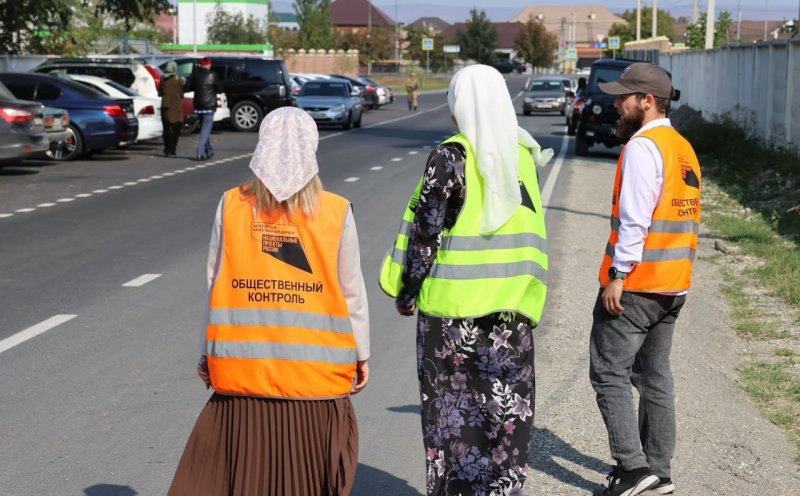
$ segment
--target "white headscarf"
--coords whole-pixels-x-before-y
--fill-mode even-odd
[[[294,107],[281,107],[268,114],[261,123],[258,142],[250,163],[250,168],[256,176],[266,187],[278,201],[284,201],[302,189],[319,171],[316,156],[319,139],[316,123],[306,112]]]
[[[460,132],[465,135],[477,156],[477,164],[484,183],[484,200],[479,231],[483,234],[492,233],[504,225],[512,216],[522,201],[518,180],[519,174],[519,155],[518,144],[530,148],[536,164],[543,167],[553,156],[552,149],[542,150],[534,138],[526,131],[518,126],[515,110],[503,76],[495,69],[485,65],[476,64],[460,69],[451,80],[448,93],[448,102],[451,113],[455,117]]]

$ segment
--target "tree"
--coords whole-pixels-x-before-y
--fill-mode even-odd
[[[72,19],[74,0],[14,0],[0,2],[0,53],[13,54],[29,53],[32,45],[37,37],[41,38],[63,31],[62,27],[68,25]]]
[[[207,26],[208,39],[210,43],[221,44],[264,44],[266,41],[267,30],[262,20],[256,19],[253,15],[249,15],[245,20],[243,13],[239,12],[232,14],[225,11],[221,4],[217,3],[212,14],[208,14]]]
[[[334,40],[334,36],[330,14],[330,0],[296,0],[293,7],[297,17],[297,21],[300,27],[299,38],[299,43],[302,48],[307,49],[329,49],[333,46]]]
[[[429,57],[431,71],[438,72],[445,69],[445,55],[443,51],[443,46],[448,42],[441,35],[441,33],[431,36],[429,32],[419,27],[408,27],[406,39],[408,41],[407,56],[410,60],[416,60],[421,67],[425,67]],[[422,37],[432,37],[434,41],[434,49],[428,52],[422,49]]]
[[[636,10],[627,10],[622,14],[622,18],[627,22],[613,24],[608,33],[609,37],[614,36],[620,37],[620,43],[622,47],[626,42],[635,41],[636,37]],[[666,36],[671,40],[675,39],[674,26],[675,20],[668,11],[657,9],[657,36]],[[652,7],[643,7],[641,11],[641,39],[652,38]]]
[[[97,13],[103,13],[110,14],[114,19],[118,19],[123,21],[126,28],[130,30],[135,23],[151,21],[156,16],[161,13],[169,10],[171,6],[169,0],[138,0],[134,1],[128,0],[82,0],[84,4],[94,5]]]
[[[461,58],[466,59],[471,59],[484,64],[492,63],[496,58],[495,50],[497,46],[498,38],[498,33],[496,28],[489,20],[484,10],[479,11],[473,7],[470,11],[470,18],[466,24],[466,29],[458,32],[458,41],[461,47]]]
[[[555,37],[549,33],[541,22],[537,21],[530,17],[514,41],[514,48],[522,57],[526,62],[531,64],[535,67],[552,67],[555,62],[556,51],[558,47],[558,43]]]
[[[384,26],[373,26],[371,32],[366,30],[349,31],[345,31],[337,33],[334,45],[336,49],[349,50],[353,49],[359,51],[359,65],[367,65],[369,61],[386,60],[393,58],[394,54],[394,46],[395,36],[394,27],[390,25]]]
[[[687,26],[687,47],[694,49],[705,49],[706,25],[707,16],[706,13],[700,13],[697,24],[691,24]],[[715,24],[715,28],[713,46],[718,47],[728,42],[730,37],[730,30],[732,22],[731,13],[724,11],[719,14],[718,19]]]

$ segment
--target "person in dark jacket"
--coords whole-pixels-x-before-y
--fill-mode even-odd
[[[177,63],[174,61],[170,61],[166,64],[165,73],[161,81],[158,92],[162,98],[161,107],[161,114],[163,130],[164,154],[169,157],[176,157],[176,149],[184,119],[182,104],[184,92],[183,88],[184,84],[182,79],[177,73]]]
[[[210,140],[210,135],[213,124],[213,117],[217,104],[217,94],[224,91],[223,86],[216,74],[211,71],[211,57],[203,57],[193,71],[186,83],[185,91],[195,91],[193,100],[195,112],[200,120],[201,126],[196,155],[196,160],[204,160],[212,158],[214,153]]]

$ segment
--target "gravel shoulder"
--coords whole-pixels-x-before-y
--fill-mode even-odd
[[[588,378],[588,340],[591,323],[591,310],[598,291],[597,272],[608,233],[608,209],[616,162],[606,158],[586,160],[567,159],[564,164],[566,186],[562,195],[551,199],[550,277],[552,282],[545,316],[536,336],[537,392],[535,430],[526,495],[572,495],[591,494],[605,478],[613,460],[609,457],[607,437]],[[730,327],[718,266],[703,258],[713,253],[714,240],[702,235],[691,290],[678,321],[672,355],[677,407],[678,443],[672,469],[678,495],[796,495],[800,484],[800,472],[794,461],[795,452],[783,432],[761,417],[737,381],[741,346]]]

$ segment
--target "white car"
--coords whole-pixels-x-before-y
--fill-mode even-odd
[[[217,106],[215,110],[213,121],[218,122],[228,119],[230,119],[231,115],[230,109],[228,106],[228,102],[227,97],[225,93],[217,93]],[[184,94],[184,99],[188,99],[193,100],[194,92],[188,92]]]
[[[108,96],[115,98],[126,98],[132,100],[135,113],[139,123],[137,142],[161,137],[163,133],[163,125],[161,119],[161,99],[141,96],[131,89],[113,81],[100,77],[74,74],[70,74],[69,78]]]

